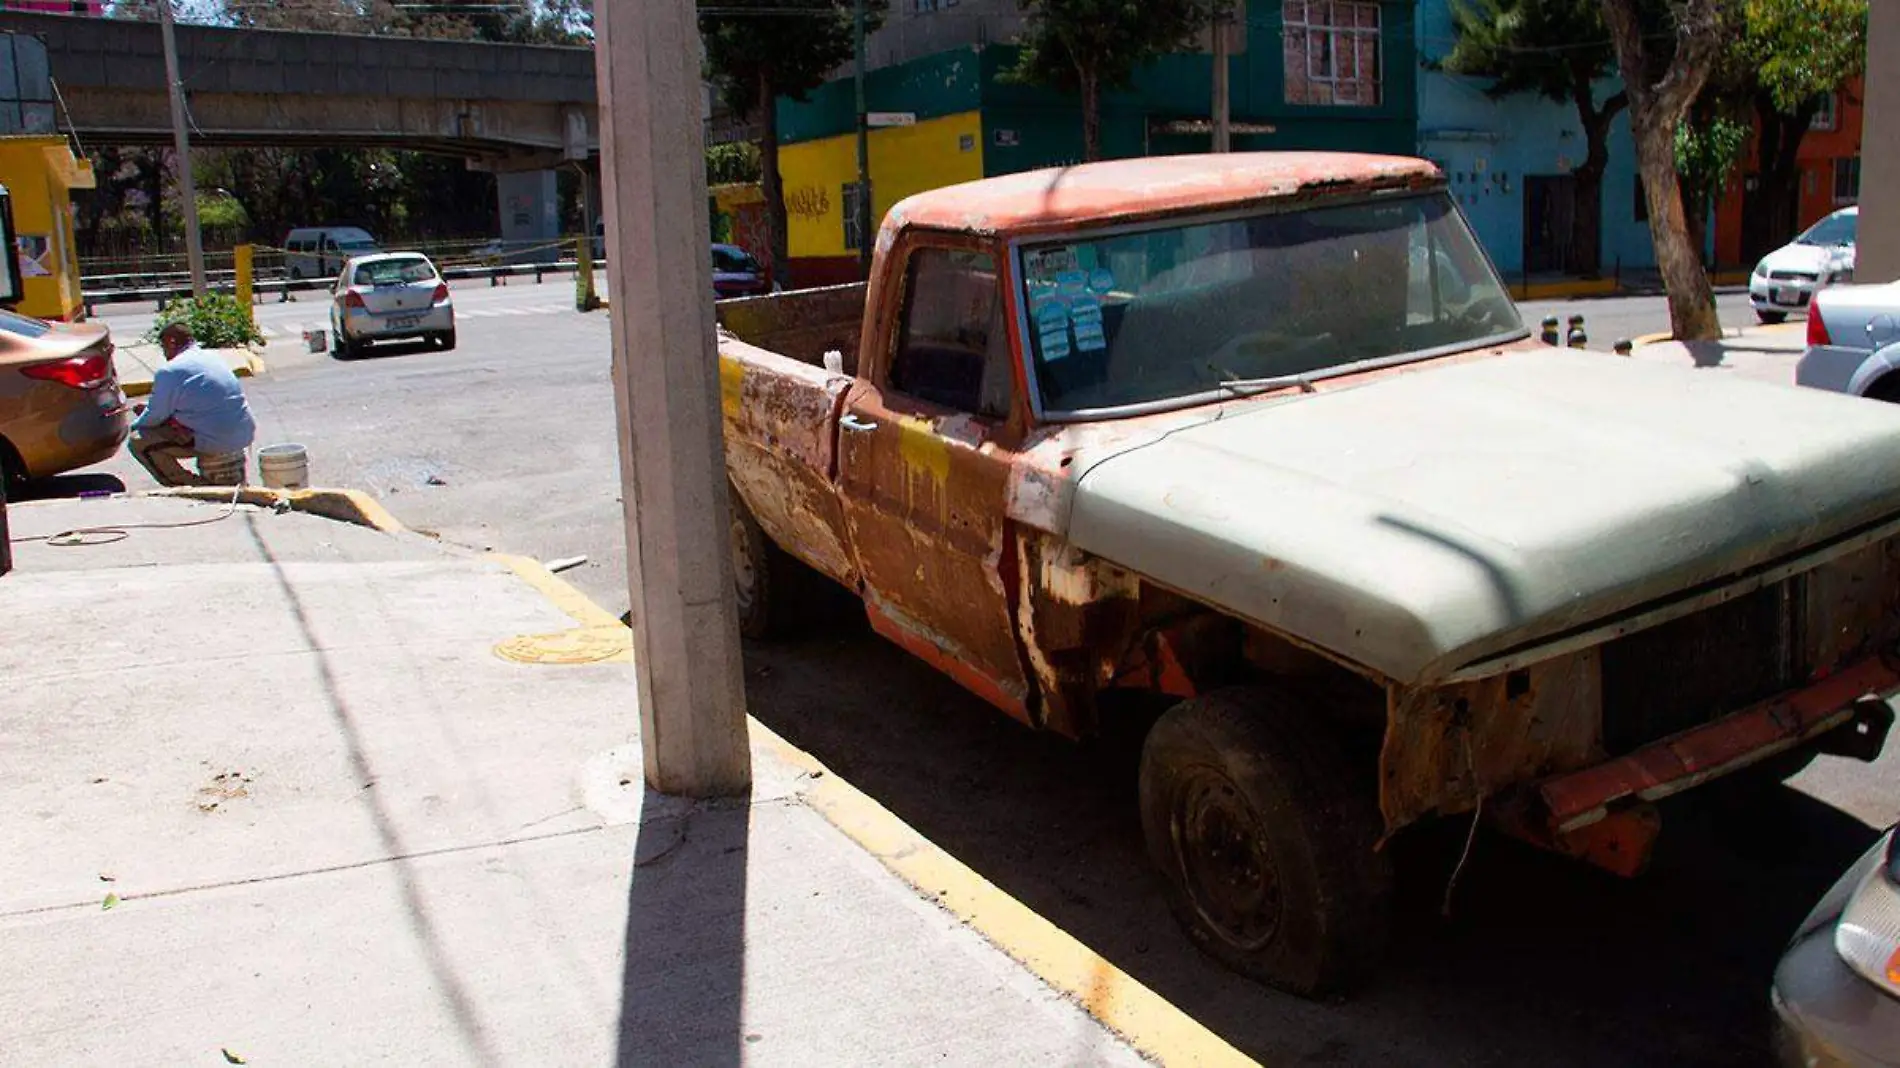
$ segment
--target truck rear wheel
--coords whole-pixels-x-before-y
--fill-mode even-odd
[[[729,487],[731,543],[735,577],[735,595],[741,634],[748,639],[764,639],[782,635],[790,629],[791,603],[797,596],[801,565],[766,536],[740,495]]]
[[[1342,743],[1315,712],[1269,690],[1231,688],[1178,704],[1159,719],[1144,745],[1140,777],[1140,804],[1147,849],[1163,876],[1171,909],[1197,946],[1226,966],[1277,988],[1309,998],[1349,990],[1380,960],[1389,928],[1393,878],[1389,858],[1375,849],[1382,828],[1370,773],[1351,762]]]

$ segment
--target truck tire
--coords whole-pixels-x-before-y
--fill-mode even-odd
[[[744,637],[757,640],[781,636],[791,629],[792,606],[798,595],[801,565],[766,536],[740,495],[729,486],[730,524],[735,580],[735,594],[740,630]]]
[[[1163,877],[1170,908],[1197,946],[1227,967],[1292,994],[1315,997],[1348,991],[1379,962],[1389,930],[1394,881],[1389,857],[1375,849],[1382,830],[1372,771],[1351,762],[1341,741],[1314,711],[1270,690],[1246,688],[1218,691],[1181,703],[1162,716],[1145,741],[1140,772],[1140,805],[1146,848]]]

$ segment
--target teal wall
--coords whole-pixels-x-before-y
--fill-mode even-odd
[[[1280,7],[1271,0],[1254,0],[1249,15],[1247,51],[1232,60],[1231,101],[1234,120],[1275,126],[1272,134],[1236,135],[1236,150],[1325,149],[1411,154],[1417,146],[1418,73],[1414,5],[1403,0],[1382,1],[1382,104],[1377,107],[1310,107],[1285,104]],[[1004,77],[1019,55],[1014,46],[972,46],[873,71],[867,77],[867,110],[915,112],[920,120],[981,108],[984,120],[986,173],[993,175],[1077,162],[1083,157],[1079,100],[1073,95],[1015,83]],[[1130,88],[1105,93],[1102,110],[1103,153],[1110,158],[1207,151],[1207,136],[1149,136],[1150,120],[1205,119],[1210,112],[1211,56],[1167,55],[1137,74]],[[850,132],[854,127],[854,92],[850,78],[823,85],[805,102],[779,101],[780,141],[792,143]]]

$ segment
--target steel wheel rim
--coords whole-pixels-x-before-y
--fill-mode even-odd
[[[1283,908],[1281,882],[1267,850],[1263,828],[1257,815],[1225,772],[1203,766],[1188,772],[1175,792],[1169,823],[1176,867],[1189,904],[1207,928],[1227,944],[1248,953],[1272,943],[1280,927]]]
[[[738,606],[742,613],[751,608],[756,595],[757,563],[753,556],[751,539],[743,521],[735,517],[729,526],[735,577],[735,590]]]

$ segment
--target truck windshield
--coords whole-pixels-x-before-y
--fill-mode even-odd
[[[1522,321],[1463,220],[1442,193],[1390,200],[1271,212],[1024,245],[1020,262],[1030,351],[1044,414],[1096,413],[1187,403],[1256,385],[1318,377],[1370,363],[1444,352],[1523,335]]]

